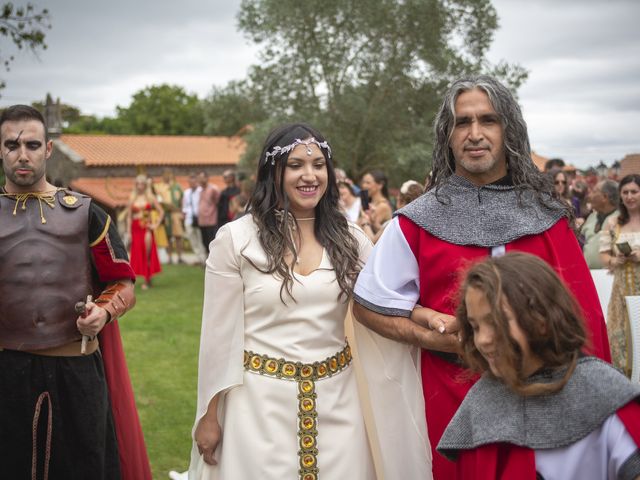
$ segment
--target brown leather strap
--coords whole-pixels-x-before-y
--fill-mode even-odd
[[[99,306],[103,308],[109,313],[110,317],[109,322],[121,316],[129,310],[135,305],[134,284],[129,281],[119,281],[107,285],[107,287],[94,302]]]
[[[44,349],[34,350],[28,350],[25,352],[37,355],[61,357],[68,357],[81,356],[81,341],[79,340],[61,346]],[[99,342],[96,336],[93,340],[89,340],[87,343],[86,355],[91,355],[99,348]]]
[[[37,480],[37,468],[38,464],[37,459],[37,437],[38,427],[42,404],[45,399],[47,400],[48,413],[46,435],[46,444],[44,464],[44,480],[48,480],[49,476],[49,470],[51,453],[52,433],[52,406],[51,397],[49,392],[42,392],[39,397],[36,404],[32,425],[32,471],[31,480]]]

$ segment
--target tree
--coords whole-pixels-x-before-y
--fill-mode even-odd
[[[118,128],[124,131],[108,133],[146,134],[153,135],[203,135],[203,114],[201,102],[196,95],[187,94],[182,87],[163,84],[158,86],[151,86],[141,90],[133,95],[133,99],[129,107],[117,107]]]
[[[214,87],[208,97],[203,101],[204,133],[208,135],[218,135],[229,136],[236,135],[249,125],[261,122],[267,119],[268,115],[255,91],[247,81],[232,81],[224,87]]]
[[[130,133],[126,124],[118,118],[106,117],[100,118],[94,115],[83,114],[78,107],[68,104],[60,103],[60,114],[63,126],[64,132],[74,134],[125,134]],[[42,113],[46,119],[45,102],[39,101],[35,101],[30,104]]]
[[[295,0],[243,0],[238,17],[239,26],[251,40],[262,46],[259,64],[251,68],[249,81],[274,123],[283,119],[304,119],[314,124],[327,135],[334,146],[338,163],[353,176],[359,176],[365,168],[382,167],[396,183],[409,178],[422,180],[429,169],[432,144],[431,124],[444,91],[451,80],[461,74],[495,71],[517,88],[527,75],[521,68],[504,63],[494,67],[486,61],[486,54],[497,26],[497,15],[489,0],[327,0],[310,9],[308,3]],[[249,138],[248,156],[257,150],[250,144],[262,141],[253,134]]]
[[[77,119],[70,121],[64,129],[65,133],[78,134],[131,134],[128,125],[118,118],[108,117],[100,118],[94,115],[80,114]]]
[[[44,49],[48,48],[45,42],[45,30],[51,28],[49,12],[46,8],[38,12],[31,3],[27,3],[26,7],[17,7],[9,2],[0,6],[0,35],[9,38],[14,45],[20,50],[26,48],[36,53],[39,48]],[[11,63],[14,59],[14,55],[10,54],[0,53],[0,60],[4,65],[5,69],[9,72]],[[5,84],[2,80],[0,83],[0,88],[4,88]]]
[[[66,133],[117,134],[146,135],[203,135],[203,105],[196,95],[187,94],[182,87],[163,84],[144,88],[133,95],[131,103],[128,107],[116,107],[117,113],[116,117],[106,117],[100,118],[94,115],[82,114],[77,107],[61,103],[61,115]],[[40,102],[32,102],[33,106],[44,113],[44,104]]]

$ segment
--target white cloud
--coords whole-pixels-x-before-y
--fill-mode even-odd
[[[550,0],[522,1],[494,0],[501,26],[495,37],[490,56],[494,61],[503,58],[511,62],[518,62],[530,71],[529,78],[519,91],[519,96],[528,125],[532,147],[541,155],[562,158],[580,167],[596,164],[601,160],[610,163],[628,153],[640,152],[640,85],[638,81],[640,75],[640,31],[637,27],[637,20],[640,16],[640,2],[629,0],[554,1]]]

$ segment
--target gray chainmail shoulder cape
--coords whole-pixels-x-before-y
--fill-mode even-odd
[[[576,369],[564,388],[556,394],[524,397],[513,392],[499,380],[484,376],[472,387],[445,431],[436,449],[447,458],[455,460],[459,450],[472,449],[482,445],[505,442],[534,449],[544,449],[565,447],[585,437],[600,426],[612,414],[635,398],[640,398],[640,385],[633,384],[621,373],[610,365],[597,358],[588,356],[579,359]],[[540,373],[531,377],[531,382],[550,382],[561,378],[565,370],[553,373]]]
[[[441,186],[436,194],[434,188],[395,213],[406,217],[422,228],[436,237],[453,244],[492,247],[506,244],[524,236],[542,233],[551,227],[563,216],[564,208],[561,204],[548,198],[551,208],[547,208],[538,201],[533,191],[518,192],[517,188],[512,185],[491,184],[478,187],[463,177],[454,174]]]

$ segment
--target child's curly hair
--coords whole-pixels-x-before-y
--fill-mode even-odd
[[[464,361],[473,372],[492,374],[487,362],[474,344],[474,334],[468,319],[465,298],[468,288],[477,289],[485,295],[493,313],[491,319],[495,329],[496,351],[500,353],[496,359],[501,375],[500,379],[516,392],[522,395],[538,395],[559,391],[567,382],[574,370],[582,348],[586,346],[587,340],[580,307],[560,278],[548,264],[536,256],[523,253],[510,253],[502,257],[490,258],[471,267],[461,288],[457,318],[461,325],[461,338]],[[551,383],[531,383],[525,378],[522,351],[509,332],[509,321],[504,312],[507,305],[512,309],[515,319],[527,338],[531,352],[541,359],[545,368],[567,368],[562,380]]]

